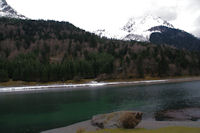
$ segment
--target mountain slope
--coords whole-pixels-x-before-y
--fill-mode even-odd
[[[0,0],[0,17],[4,17],[15,18],[26,19],[26,17],[18,13],[16,13],[18,12],[14,10],[11,6],[7,4],[6,0]]]
[[[160,32],[155,32],[151,34],[150,38],[150,42],[160,45],[161,44],[165,44],[173,46],[180,49],[185,49],[195,51],[200,51],[200,39],[199,39],[188,33],[184,31],[176,29],[163,26],[157,26],[152,28],[148,31],[158,31]]]
[[[82,78],[93,78],[97,80],[116,79],[155,77],[170,76],[193,75],[200,75],[200,57],[198,53],[190,52],[186,50],[180,50],[164,45],[156,45],[146,42],[126,41],[101,38],[95,35],[80,29],[67,22],[63,22],[35,20],[27,20],[4,18],[0,18],[0,81],[7,81],[10,79],[28,81],[42,81],[40,82],[53,81],[79,80]]]
[[[156,44],[164,44],[172,46],[180,49],[184,49],[196,51],[200,51],[200,39],[199,39],[194,36],[193,35],[181,30],[177,29],[174,28],[174,26],[159,17],[151,16],[153,15],[149,15],[144,17],[138,18],[133,18],[129,19],[129,20],[126,25],[125,25],[121,28],[116,28],[116,30],[112,30],[106,29],[102,30],[98,30],[94,33],[102,37],[112,38],[120,40],[132,40],[144,42],[150,42]]]

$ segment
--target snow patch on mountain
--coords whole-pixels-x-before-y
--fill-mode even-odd
[[[22,19],[26,19],[26,17],[20,14],[16,11],[9,5],[7,3],[5,0],[0,0],[0,17],[4,17],[15,18]]]
[[[110,29],[105,29],[94,31],[95,34],[99,36],[104,37],[116,39],[123,40],[128,40],[145,41],[149,41],[150,35],[155,32],[161,32],[158,30],[148,30],[152,28],[152,27],[159,26],[165,26],[170,28],[174,28],[174,26],[159,17],[157,17],[152,15],[148,15],[144,17],[134,18],[134,17],[129,19],[127,23],[123,26],[118,28],[118,27]]]
[[[125,38],[123,37],[127,35],[126,31],[122,31],[120,28],[112,29],[114,28],[109,28],[107,29],[101,29],[94,31],[95,34],[101,37],[111,38],[109,39],[113,38],[111,39],[120,39],[121,40]]]

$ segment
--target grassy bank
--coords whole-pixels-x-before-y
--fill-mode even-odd
[[[92,132],[81,132],[84,133],[200,133],[200,128],[196,128],[182,127],[166,127],[168,128],[163,128],[150,130],[144,129],[132,129],[128,130],[122,129],[108,129],[100,130]],[[77,133],[82,133],[78,131],[77,131]]]
[[[86,83],[91,81],[95,81],[91,79],[83,79],[79,81],[72,80],[64,81],[49,82],[33,82],[19,81],[15,81],[11,80],[7,82],[2,82],[1,81],[0,86],[7,86],[5,87],[14,86],[27,86],[42,85],[46,85],[61,84],[71,84],[69,83],[74,84],[79,84]]]

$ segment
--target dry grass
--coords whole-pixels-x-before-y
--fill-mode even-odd
[[[80,129],[77,129],[76,133],[83,133],[87,131],[83,128],[78,128]]]
[[[65,84],[63,83],[68,84],[70,83],[75,84],[87,83],[94,80],[92,79],[83,79],[79,81],[78,82],[73,80],[64,81],[50,82],[31,82],[19,81],[15,81],[11,80],[7,82],[3,82],[1,83],[0,81],[0,86],[9,86],[7,87],[12,86],[27,86],[42,85],[46,85],[61,84]]]
[[[23,86],[40,85],[44,85],[61,84],[65,83],[68,84],[70,83],[75,84],[79,84],[86,83],[96,80],[94,79],[82,79],[79,81],[71,80],[65,81],[49,82],[31,82],[19,81],[15,81],[11,80],[7,82],[0,82],[0,86]],[[200,76],[185,76],[169,77],[162,77],[164,78],[156,77],[152,77],[146,76],[146,77],[141,79],[135,78],[124,79],[124,78],[113,79],[105,80],[107,82],[128,82],[137,81],[150,80],[154,80],[171,79],[177,79],[188,78],[192,78],[189,80],[195,80],[195,79],[197,80],[198,79],[199,81],[200,77]]]

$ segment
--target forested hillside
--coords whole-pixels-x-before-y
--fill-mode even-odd
[[[95,35],[82,30],[67,22],[45,21],[41,20],[37,21],[31,20],[24,20],[1,18],[0,21],[0,81],[7,81],[10,79],[14,80],[33,81],[43,82],[52,81],[64,81],[73,79],[90,78],[95,78],[99,80],[129,78],[143,78],[147,76],[152,77],[165,77],[172,76],[195,75],[200,75],[200,57],[198,53],[193,53],[186,50],[179,50],[170,46],[162,45],[158,46],[150,43],[144,43],[132,41],[126,41],[112,40],[104,38],[101,38]]]
[[[159,31],[161,32],[156,32],[152,34],[151,34],[150,38],[150,42],[151,42],[158,45],[165,44],[173,46],[179,49],[184,49],[194,51],[200,51],[200,39],[197,38],[191,34],[188,33],[184,31],[178,29],[170,28],[163,26],[158,26],[151,28],[150,31]]]

